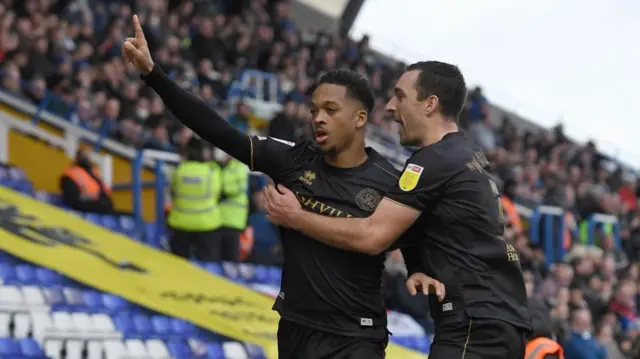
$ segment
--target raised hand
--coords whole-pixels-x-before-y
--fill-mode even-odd
[[[144,34],[137,15],[133,15],[133,23],[135,31],[135,37],[126,39],[122,47],[122,55],[124,59],[132,64],[139,71],[144,75],[148,75],[153,70],[154,64],[149,50],[147,41]]]

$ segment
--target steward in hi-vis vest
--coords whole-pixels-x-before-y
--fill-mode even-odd
[[[250,203],[248,190],[249,180],[249,170],[247,166],[241,162],[231,157],[217,148],[214,152],[214,157],[222,172],[222,191],[220,204],[222,221],[220,233],[221,249],[222,260],[235,261],[240,260],[241,246],[241,235],[247,227]]]
[[[171,190],[172,196],[172,205],[167,221],[172,233],[170,242],[171,252],[181,257],[188,258],[193,254],[198,260],[208,261],[217,260],[213,249],[216,245],[217,237],[216,231],[220,229],[222,221],[219,199],[222,187],[221,172],[220,168],[214,163],[209,162],[210,150],[196,150],[190,149],[187,160],[179,164],[174,173]]]
[[[563,349],[558,343],[551,339],[544,337],[539,337],[532,340],[527,344],[526,349],[525,359],[564,359],[564,354]]]
[[[77,152],[75,162],[65,170],[60,178],[60,187],[62,195],[63,204],[72,209],[83,212],[104,213],[112,213],[114,210],[111,193],[111,189],[102,179],[100,172],[92,163],[89,158],[89,150],[82,148]]]

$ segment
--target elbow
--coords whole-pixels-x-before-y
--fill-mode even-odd
[[[379,255],[384,252],[385,252],[386,248],[380,245],[373,243],[366,245],[366,248],[363,248],[366,254],[373,256],[375,256]]]
[[[369,255],[375,256],[380,254],[386,251],[389,246],[383,232],[378,230],[374,230],[373,226],[368,226],[368,230],[362,231],[362,235],[361,240],[362,248],[361,246],[362,251]]]

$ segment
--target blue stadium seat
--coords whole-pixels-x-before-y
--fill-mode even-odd
[[[11,180],[16,181],[26,180],[26,176],[23,170],[23,169],[16,167],[11,167],[8,172],[8,176]]]
[[[237,283],[245,284],[244,278],[242,278],[241,273],[236,263],[228,262],[224,262],[223,265],[224,273],[226,277]]]
[[[428,354],[430,350],[430,346],[431,342],[427,336],[423,336],[425,337],[414,337],[414,339],[413,348],[418,351],[424,353]]]
[[[64,288],[63,292],[65,299],[66,303],[70,310],[76,310],[79,308],[85,308],[86,306],[85,292],[82,291],[76,288],[66,287],[68,288]]]
[[[269,278],[270,278],[269,274],[268,267],[264,265],[256,265],[255,268],[255,280],[256,282],[261,284],[265,284],[269,283]]]
[[[395,343],[406,347],[415,350],[426,353],[428,353],[430,344],[428,338],[424,337],[406,336],[391,336],[391,341]]]
[[[0,186],[5,187],[9,187],[10,189],[12,181],[7,178],[0,178]]]
[[[190,337],[194,335],[197,330],[193,324],[183,320],[175,318],[171,318],[171,324],[172,332],[179,336],[184,337]]]
[[[98,292],[92,290],[88,290],[83,292],[83,303],[87,308],[89,312],[96,313],[104,311],[104,306],[101,294]]]
[[[20,356],[20,348],[19,344],[15,341],[11,339],[7,338],[0,338],[0,357],[10,358],[14,358]]]
[[[222,276],[224,275],[224,271],[222,267],[219,263],[215,263],[211,262],[210,263],[206,263],[204,264],[204,268],[209,272],[214,274]]]
[[[138,332],[131,317],[128,313],[123,313],[116,315],[113,319],[116,329],[123,334],[126,338],[134,337]]]
[[[103,215],[101,218],[101,222],[104,227],[113,231],[119,231],[119,225],[118,221],[116,217],[111,215]]]
[[[159,244],[159,237],[156,223],[145,223],[144,226],[144,241],[149,244],[153,245],[154,247],[158,247],[157,244]]]
[[[11,187],[17,191],[21,193],[29,196],[33,196],[35,193],[34,188],[32,183],[26,180],[20,180],[14,182]]]
[[[45,358],[46,356],[43,350],[38,343],[34,340],[29,338],[30,339],[23,339],[19,341],[20,350],[23,355],[28,358]]]
[[[106,293],[102,295],[104,307],[111,312],[115,312],[113,313],[124,311],[129,308],[129,303],[124,299],[116,295]]]
[[[250,359],[266,359],[266,355],[261,347],[258,345],[246,343],[245,348]]]
[[[16,274],[15,272],[12,264],[4,262],[0,262],[0,280],[2,283],[9,284],[13,284],[13,283],[16,279]]]
[[[25,285],[34,285],[38,283],[34,267],[30,265],[22,264],[23,265],[18,265],[15,269],[17,280],[21,283]]]
[[[177,359],[183,359],[192,358],[193,354],[188,344],[184,340],[176,339],[171,339],[167,341],[167,345],[169,352],[171,356]]]
[[[133,324],[135,329],[138,334],[145,337],[151,335],[153,332],[153,328],[150,318],[145,315],[138,314],[133,316]]]
[[[269,283],[273,285],[280,286],[282,273],[281,268],[273,266],[272,266],[268,268],[269,276]]]
[[[101,222],[101,217],[99,214],[93,213],[87,213],[85,214],[84,215],[84,219],[98,225],[102,225]]]
[[[7,179],[9,175],[8,174],[8,169],[4,167],[0,167],[0,180],[2,180]]]
[[[62,196],[61,195],[49,193],[49,203],[53,204],[51,205],[62,206],[63,204]]]
[[[35,274],[37,281],[41,286],[48,287],[62,285],[64,281],[62,276],[58,273],[46,268],[40,267],[35,269]]]
[[[168,337],[172,334],[172,330],[171,323],[168,317],[159,315],[154,315],[156,316],[152,316],[151,321],[153,328],[154,332],[159,336],[164,338]]]
[[[0,263],[6,263],[15,264],[21,261],[19,259],[11,254],[2,250],[0,250]]]
[[[219,343],[211,343],[207,345],[207,358],[210,359],[225,359],[224,351],[221,344]]]
[[[66,304],[65,298],[61,289],[57,288],[46,288],[43,290],[43,294],[48,305],[54,309],[63,310],[67,308],[63,308]]]
[[[135,221],[132,217],[128,216],[120,216],[118,219],[119,225],[118,227],[121,231],[126,232],[132,232],[136,230],[136,225]]]
[[[245,263],[241,263],[237,265],[239,274],[243,281],[247,283],[253,283],[257,282],[256,275],[255,266],[252,264]]]
[[[51,202],[49,193],[42,191],[36,191],[34,194],[34,198],[42,202],[49,203]]]

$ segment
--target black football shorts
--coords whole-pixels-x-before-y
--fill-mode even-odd
[[[524,358],[528,333],[524,330],[503,321],[496,319],[470,318],[463,312],[456,316],[447,318],[436,325],[435,337],[430,349],[429,359],[520,359]]]
[[[382,340],[370,338],[363,338],[339,335],[317,330],[306,326],[282,319],[280,319],[277,337],[278,339],[278,359],[385,359],[385,350],[388,340]]]

